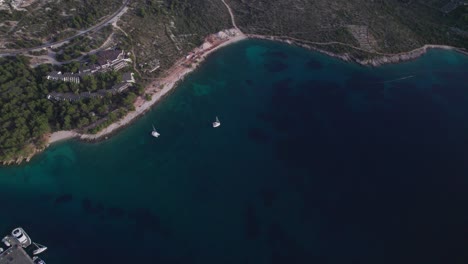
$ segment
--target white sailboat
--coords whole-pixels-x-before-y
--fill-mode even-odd
[[[220,126],[221,124],[217,116],[216,115],[216,120],[217,121],[213,122],[212,126],[213,124],[213,128],[216,128]]]
[[[38,248],[33,251],[33,255],[37,255],[45,251],[46,249],[47,251],[47,247],[44,246],[34,242],[32,243]]]
[[[160,135],[156,130],[153,124],[153,131],[151,133],[152,136],[156,138],[158,138]]]

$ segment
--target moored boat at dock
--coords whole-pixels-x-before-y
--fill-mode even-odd
[[[36,256],[47,250],[47,247],[34,242],[32,240],[26,232],[20,227],[13,229],[10,235],[5,236],[1,241],[0,248],[0,264],[45,264],[45,261]]]
[[[20,243],[23,248],[25,248],[31,245],[32,242],[30,238],[24,230],[20,227],[16,228],[12,231],[12,236],[16,238]]]
[[[46,262],[38,257],[35,257],[33,258],[34,264],[46,264]]]
[[[33,243],[36,247],[37,248],[33,251],[33,255],[37,255],[47,250],[47,247],[34,242]]]

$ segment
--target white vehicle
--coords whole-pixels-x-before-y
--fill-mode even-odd
[[[30,246],[32,242],[30,238],[26,233],[21,227],[17,227],[19,228],[15,228],[12,232],[13,237],[14,237],[21,243],[22,247],[26,248],[26,247]]]
[[[219,117],[216,117],[216,121],[214,122],[213,123],[213,128],[216,128],[220,126],[221,124],[218,118]]]

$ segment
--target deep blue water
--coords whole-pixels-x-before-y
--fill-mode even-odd
[[[50,247],[43,257],[49,264],[108,263],[366,263],[468,263],[468,58],[454,52],[432,51],[415,61],[376,68],[361,67],[298,48],[271,42],[250,40],[223,49],[213,55],[152,111],[108,141],[93,144],[71,141],[54,145],[25,166],[0,168],[0,235],[9,233],[12,228],[22,225],[35,241]],[[162,135],[157,140],[149,136],[153,123]],[[217,114],[223,126],[213,130],[211,123]]]

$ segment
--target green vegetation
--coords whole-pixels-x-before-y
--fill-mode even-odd
[[[8,160],[20,156],[27,156],[34,148],[30,146],[43,146],[45,142],[43,135],[51,131],[49,120],[54,118],[53,104],[45,98],[46,91],[38,83],[48,66],[41,67],[35,71],[27,67],[27,60],[23,57],[19,57],[15,59],[0,59],[0,160]]]
[[[122,74],[119,72],[112,72],[100,73],[93,75],[82,76],[80,84],[69,82],[65,82],[49,80],[44,80],[43,84],[47,89],[48,91],[52,91],[60,93],[73,93],[78,94],[82,92],[95,92],[99,90],[106,90],[110,89],[113,85],[122,82]]]
[[[76,102],[63,101],[59,102],[53,102],[45,98],[50,92],[71,91],[75,92],[79,90],[92,91],[110,87],[115,83],[121,81],[121,74],[111,72],[85,77],[82,85],[48,81],[43,78],[47,73],[53,70],[50,65],[42,65],[34,69],[28,67],[29,62],[27,57],[19,57],[13,58],[0,58],[0,161],[6,161],[20,157],[28,157],[35,149],[43,147],[48,142],[44,135],[57,130],[80,129],[88,129],[95,133],[103,127],[105,123],[120,117],[133,107],[133,102],[136,96],[135,92],[130,91],[114,96],[109,95],[99,99],[86,99]],[[76,64],[66,65],[66,69],[77,67]],[[98,123],[102,118],[105,122]]]
[[[95,133],[132,109],[136,95],[142,95],[149,101],[151,96],[144,93],[144,80],[155,79],[189,51],[201,44],[207,35],[232,27],[230,16],[221,0],[137,0],[130,2],[130,7],[118,23],[119,29],[108,26],[100,30],[75,39],[56,50],[58,61],[67,61],[83,57],[92,63],[96,62],[96,56],[88,53],[104,44],[109,47],[117,45],[124,50],[132,53],[131,57],[141,75],[136,76],[141,82],[124,93],[116,96],[107,95],[100,99],[88,99],[77,102],[53,102],[46,99],[46,95],[51,92],[73,93],[90,92],[109,88],[121,80],[120,74],[108,73],[84,77],[80,84],[56,82],[45,80],[44,75],[53,70],[51,66],[43,65],[34,69],[29,68],[26,57],[10,58],[0,58],[0,161],[27,155],[36,148],[45,145],[44,134],[61,129],[75,129]],[[383,53],[394,53],[408,51],[426,44],[443,44],[468,48],[468,6],[461,6],[447,14],[441,11],[450,0],[325,0],[307,1],[285,0],[225,0],[232,8],[238,25],[244,33],[287,37],[312,42],[337,42],[345,45],[340,44],[316,46],[322,49],[363,59],[377,55],[371,52]],[[34,46],[45,41],[56,41],[75,34],[79,30],[95,25],[103,17],[116,11],[123,2],[119,0],[89,0],[83,1],[63,0],[59,1],[36,1],[23,11],[0,11],[0,37],[2,47],[15,48]],[[62,72],[77,72],[80,66],[76,61],[62,66]],[[156,61],[161,68],[151,73],[143,71],[149,65],[155,65]],[[45,50],[29,54],[34,55],[47,54]],[[352,49],[349,45],[368,51]]]
[[[56,59],[59,61],[67,61],[78,58],[90,51],[96,49],[102,45],[103,43],[112,32],[113,30],[110,24],[99,31],[90,35],[85,36],[81,36],[74,39],[67,45],[57,50],[58,51],[62,51],[57,54]]]
[[[468,29],[468,7],[460,7],[448,14],[443,13],[440,9],[451,0],[377,0],[373,1],[363,0],[298,1],[290,0],[252,0],[248,1],[240,0],[226,0],[230,5],[236,16],[238,26],[246,33],[290,37],[307,41],[320,42],[340,42],[359,47],[365,46],[351,34],[344,34],[350,24],[367,27],[370,36],[376,41],[370,43],[374,51],[385,53],[395,53],[408,51],[422,46],[426,44],[440,44],[468,48],[468,38],[459,32],[454,33],[453,27],[464,30]],[[340,53],[350,53],[355,55],[360,53],[352,49],[336,45],[338,46],[317,46],[321,48]]]
[[[468,6],[463,6],[458,8],[449,14],[448,18],[452,21],[453,25],[463,30],[468,30]]]
[[[30,5],[24,8],[24,11],[12,10],[4,10],[0,11],[0,39],[8,44],[7,47],[13,48],[28,47],[36,46],[51,40],[57,41],[73,34],[80,30],[90,27],[98,23],[102,18],[116,12],[123,2],[120,0],[89,0],[83,1],[67,0],[57,1],[35,1]]]
[[[123,42],[120,46],[127,50],[133,48],[135,52],[136,62],[143,65],[146,63],[150,64],[156,59],[160,60],[161,69],[166,69],[172,66],[174,62],[182,57],[186,53],[202,43],[205,37],[208,35],[230,27],[230,18],[225,6],[220,0],[203,0],[199,1],[177,0],[167,0],[163,1],[155,0],[131,1],[131,9],[123,16],[119,22],[119,26],[128,34],[128,38],[123,36],[120,40]],[[149,75],[153,76],[159,73],[155,72]]]

